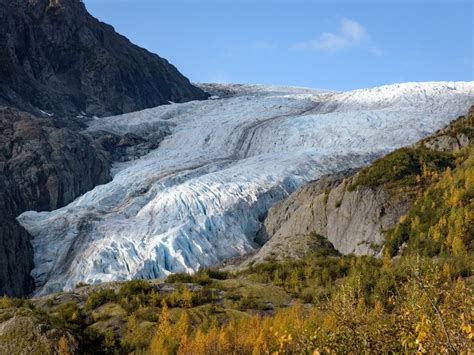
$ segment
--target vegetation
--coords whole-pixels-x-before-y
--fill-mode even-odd
[[[202,268],[197,272],[192,275],[185,273],[170,274],[166,279],[165,282],[170,283],[175,283],[179,282],[184,283],[195,283],[201,285],[205,285],[210,283],[212,279],[220,280],[224,280],[229,277],[229,273],[221,271],[208,268]]]
[[[469,250],[473,250],[474,224],[474,155],[472,149],[460,153],[457,159],[458,165],[454,170],[448,169],[440,173],[435,171],[430,173],[433,182],[414,203],[408,214],[388,235],[387,246],[388,253],[393,256],[399,252],[401,247],[405,247],[402,253],[409,254],[418,253],[425,256],[448,255],[454,255],[458,257],[466,257]]]
[[[384,186],[390,190],[405,187],[420,187],[422,182],[427,182],[427,180],[420,180],[419,177],[427,177],[426,172],[443,170],[449,167],[453,168],[453,157],[451,153],[446,152],[434,151],[422,146],[418,147],[412,147],[399,149],[377,160],[370,166],[361,170],[350,189],[353,190],[358,186],[365,186],[373,188],[380,186]]]

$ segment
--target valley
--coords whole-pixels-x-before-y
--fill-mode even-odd
[[[468,1],[442,2],[374,2],[252,1],[127,1],[56,0],[0,0],[0,355],[120,355],[313,354],[474,354],[474,91],[472,47],[472,4]]]

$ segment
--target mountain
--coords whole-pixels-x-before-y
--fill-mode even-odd
[[[161,57],[131,43],[124,37],[120,35],[110,26],[97,20],[88,13],[83,2],[79,0],[0,0],[0,104],[11,106],[37,114],[45,113],[63,116],[104,116],[134,111],[169,103],[203,99],[209,97],[202,90],[190,84],[189,80],[180,74],[177,69]]]
[[[31,237],[14,219],[25,210],[49,211],[64,206],[82,194],[110,180],[110,168],[113,160],[130,160],[145,154],[151,149],[156,148],[168,131],[159,129],[141,136],[134,134],[119,135],[108,132],[94,132],[93,136],[80,132],[91,117],[124,113],[170,103],[206,99],[209,95],[193,85],[164,59],[133,44],[108,25],[100,22],[90,15],[81,0],[0,0],[0,294],[25,295],[34,290],[34,282],[30,275],[33,265],[33,251],[30,241]]]
[[[72,129],[60,126],[60,122],[47,117],[40,118],[13,108],[0,107],[0,255],[0,294],[23,295],[34,291],[34,284],[30,274],[33,264],[33,252],[28,233],[14,220],[22,211],[34,209],[40,211],[54,210],[71,202],[78,196],[90,190],[95,186],[109,181],[110,161],[92,138],[83,135]]]
[[[39,294],[72,289],[80,282],[95,283],[136,278],[155,278],[178,272],[188,272],[258,250],[260,246],[257,236],[267,211],[298,188],[323,176],[361,167],[398,148],[414,143],[440,128],[471,105],[474,100],[474,82],[440,82],[436,83],[407,83],[341,93],[294,88],[257,86],[227,86],[225,99],[169,105],[125,115],[94,120],[83,133],[93,135],[99,131],[119,135],[132,134],[140,136],[159,131],[170,132],[157,148],[141,158],[113,165],[113,180],[93,189],[63,208],[48,212],[24,212],[17,220],[33,236],[34,268],[32,273]],[[346,210],[346,200],[334,201],[332,208],[339,203]],[[349,200],[357,202],[359,197],[346,195]],[[337,234],[340,239],[345,235],[342,228]],[[358,227],[346,231],[359,232]],[[213,95],[211,86],[206,89]]]
[[[428,137],[383,156],[357,172],[346,171],[306,184],[270,210],[266,219],[283,223],[273,225],[278,232],[267,234],[271,238],[258,253],[270,257],[233,272],[202,269],[191,275],[186,273],[171,274],[165,279],[102,283],[95,285],[79,284],[72,290],[29,299],[0,298],[0,353],[26,353],[30,354],[61,353],[77,354],[90,353],[111,354],[134,353],[169,354],[195,354],[342,353],[468,353],[472,347],[474,300],[472,296],[474,247],[474,106],[470,111]],[[393,199],[409,201],[402,217],[384,231],[385,238],[376,244],[381,256],[341,254],[327,238],[314,232],[318,229],[335,230],[334,224],[344,226],[345,219],[367,226],[366,232],[376,230],[389,211],[381,214],[369,213]],[[350,228],[343,243],[336,239],[335,246],[342,249],[349,245],[358,246],[357,234],[365,230]],[[323,226],[319,223],[332,215],[331,225]],[[334,194],[343,199],[335,208]],[[353,208],[347,208],[348,201],[354,203]],[[264,221],[270,233],[270,221]],[[267,246],[275,253],[269,256]]]

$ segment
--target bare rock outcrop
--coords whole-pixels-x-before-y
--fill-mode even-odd
[[[410,205],[409,197],[391,195],[382,187],[374,189],[366,187],[357,187],[353,191],[350,187],[356,176],[351,176],[344,178],[340,175],[325,177],[301,188],[284,200],[271,208],[257,237],[257,241],[264,246],[245,263],[262,261],[269,257],[295,257],[303,255],[312,249],[304,247],[310,245],[312,239],[311,234],[315,233],[326,237],[340,253],[362,255],[368,254],[375,255],[379,253],[384,239],[383,231],[393,226],[407,211]]]

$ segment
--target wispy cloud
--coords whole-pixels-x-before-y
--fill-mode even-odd
[[[380,49],[379,49],[371,43],[371,36],[368,31],[363,25],[356,21],[351,19],[343,18],[339,24],[339,29],[336,33],[326,32],[321,33],[317,39],[301,42],[294,45],[293,48],[297,49],[318,50],[329,52],[334,52],[354,47],[359,47],[367,49],[371,53],[375,55],[381,55],[382,53]]]

